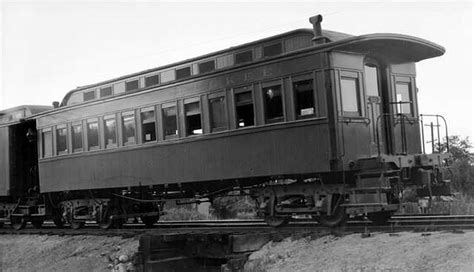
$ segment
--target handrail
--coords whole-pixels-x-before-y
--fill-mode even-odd
[[[400,113],[393,114],[391,113],[385,113],[381,114],[377,117],[375,130],[376,130],[377,149],[379,157],[381,154],[380,146],[379,125],[380,121],[382,117],[386,118],[387,117],[396,117],[400,118],[401,130],[402,151],[403,155],[407,153],[407,141],[406,136],[405,119],[411,125],[414,123],[410,119],[406,114]]]
[[[422,142],[423,154],[425,154],[425,141],[424,128],[423,123],[424,125],[423,117],[435,117],[436,119],[436,125],[434,125],[433,126],[433,122],[430,123],[431,133],[432,152],[434,153],[435,152],[434,141],[434,129],[432,129],[436,126],[438,139],[438,148],[441,148],[441,142],[440,131],[439,118],[440,120],[441,118],[444,123],[445,130],[446,144],[446,151],[450,153],[448,128],[446,119],[442,116],[437,114],[420,114],[420,119],[422,135]]]

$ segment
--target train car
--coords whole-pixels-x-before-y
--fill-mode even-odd
[[[21,208],[22,201],[28,197],[39,193],[38,162],[38,158],[36,138],[36,124],[35,120],[26,121],[26,118],[52,108],[48,106],[38,106],[26,105],[0,111],[0,227],[12,217],[14,225],[16,223],[14,214]],[[44,214],[44,212],[39,213],[38,210],[31,210],[23,212],[26,214]],[[35,204],[34,207],[38,208]]]
[[[415,62],[444,55],[444,47],[419,38],[397,34],[373,34],[357,36],[321,29],[322,16],[318,15],[310,19],[314,29],[300,29],[191,59],[78,88],[67,93],[59,107],[34,117],[38,131],[38,160],[40,189],[46,205],[51,205],[55,214],[43,214],[56,218],[58,225],[68,222],[74,228],[80,228],[86,220],[96,220],[103,229],[122,224],[128,217],[140,217],[148,226],[157,221],[163,201],[176,198],[210,199],[232,191],[251,192],[257,201],[261,213],[270,225],[280,226],[295,214],[313,215],[324,225],[333,226],[342,223],[348,214],[366,214],[374,221],[384,221],[399,207],[404,186],[414,185],[431,195],[446,192],[448,187],[442,174],[449,154],[424,154],[424,142],[417,100]]]

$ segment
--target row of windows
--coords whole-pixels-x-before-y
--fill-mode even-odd
[[[137,90],[141,88],[145,88],[176,80],[184,79],[196,75],[208,73],[220,69],[235,65],[251,62],[257,59],[272,57],[280,54],[311,46],[311,35],[301,35],[282,40],[280,40],[266,45],[249,48],[239,51],[216,57],[173,69],[156,72],[155,74],[150,74],[140,78],[131,79],[124,82],[113,83],[109,85],[72,94],[67,103],[69,105],[111,96],[115,94],[119,94],[125,92]]]
[[[65,154],[96,150],[102,148],[106,149],[156,141],[158,140],[157,134],[161,132],[164,140],[180,136],[189,136],[203,134],[203,105],[199,97],[192,100],[185,100],[182,108],[184,119],[184,131],[180,134],[180,123],[178,102],[164,104],[157,107],[152,106],[135,111],[129,111],[104,116],[66,125],[58,125],[54,129],[48,128],[41,130],[42,140],[42,157],[48,157]],[[256,95],[251,87],[234,88],[234,103],[236,128],[255,126],[255,110],[257,106],[254,97]],[[315,91],[313,79],[293,81],[293,95],[295,102],[294,108],[297,118],[316,117]],[[284,121],[284,102],[282,84],[270,84],[271,86],[262,87],[261,92],[263,102],[261,106],[264,114],[265,123],[272,123]],[[229,129],[228,119],[227,98],[224,92],[207,96],[207,108],[209,115],[209,132],[215,132]],[[140,131],[142,135],[137,135],[137,124]],[[56,145],[53,152],[53,141]]]

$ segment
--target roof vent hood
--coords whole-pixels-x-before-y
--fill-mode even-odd
[[[314,44],[322,44],[328,42],[329,40],[328,38],[322,35],[322,32],[321,23],[323,19],[322,15],[315,15],[317,16],[310,17],[309,20],[313,27],[314,36],[312,40]]]

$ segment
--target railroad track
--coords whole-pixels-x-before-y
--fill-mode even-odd
[[[36,229],[29,225],[24,229],[18,231],[14,230],[7,224],[0,230],[0,234],[35,234],[58,235],[98,235],[132,237],[147,233],[162,234],[234,233],[263,232],[291,232],[298,233],[327,231],[328,230],[338,232],[373,232],[377,231],[392,232],[407,230],[451,230],[474,229],[474,215],[396,215],[391,217],[387,225],[382,226],[378,225],[374,225],[371,221],[357,220],[350,220],[343,226],[331,229],[322,226],[315,221],[307,220],[298,220],[292,221],[286,226],[278,228],[273,228],[269,226],[261,219],[244,220],[211,220],[189,221],[161,221],[155,224],[153,228],[146,228],[144,224],[134,223],[127,223],[119,229],[115,229],[103,230],[99,228],[92,222],[87,222],[83,229],[76,230],[66,228],[56,228],[53,222],[45,221],[41,229]]]

